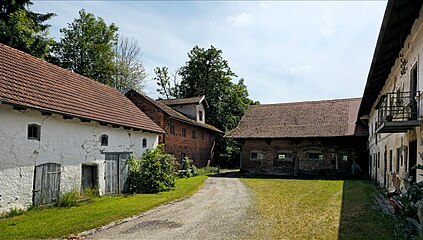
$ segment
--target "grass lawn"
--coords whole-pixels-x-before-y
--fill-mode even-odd
[[[247,178],[242,180],[255,194],[258,218],[257,228],[252,231],[251,239],[338,239],[342,240],[353,239],[394,239],[394,221],[393,217],[385,215],[374,208],[372,196],[375,191],[375,187],[369,181],[349,180],[342,181],[320,180],[264,179]]]
[[[33,238],[52,238],[63,237],[107,224],[113,221],[125,218],[142,212],[164,203],[193,195],[201,186],[207,177],[205,176],[199,176],[187,179],[178,179],[175,190],[156,194],[142,194],[126,196],[104,197],[95,199],[91,202],[74,207],[66,208],[52,208],[41,210],[31,210],[22,215],[5,219],[0,219],[0,239]]]

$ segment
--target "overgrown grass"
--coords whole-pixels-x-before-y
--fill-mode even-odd
[[[84,204],[67,208],[50,208],[42,210],[31,210],[22,215],[4,219],[0,219],[0,239],[10,239],[23,238],[27,239],[42,238],[54,238],[63,237],[107,224],[107,223],[141,213],[154,207],[170,201],[190,196],[198,190],[207,177],[205,176],[200,176],[187,179],[177,179],[175,190],[154,194],[141,194],[133,195],[95,198],[89,203]]]
[[[257,203],[258,223],[256,229],[252,231],[251,239],[339,239],[343,240],[350,239],[394,239],[394,221],[392,217],[383,214],[374,208],[372,196],[376,190],[370,182],[364,181],[343,181],[280,179],[258,179],[249,178],[241,180],[255,193]]]

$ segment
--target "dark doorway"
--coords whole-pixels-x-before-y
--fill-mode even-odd
[[[409,170],[408,168],[409,176],[413,177],[412,178],[412,182],[416,182],[416,169],[413,169],[417,162],[417,140],[416,140],[409,143],[409,165],[408,163]]]
[[[82,191],[83,191],[88,188],[92,188],[93,189],[97,188],[98,184],[98,169],[97,165],[93,164],[82,164],[82,174],[81,185]]]
[[[417,103],[416,99],[417,81],[417,64],[412,68],[411,72],[410,81],[410,102],[411,114],[410,119],[413,120],[417,119]]]
[[[384,166],[383,170],[384,168],[383,173],[384,173],[383,184],[384,188],[387,188],[387,151],[385,146],[384,157]]]
[[[36,166],[34,171],[33,194],[33,205],[36,206],[44,205],[56,202],[59,196],[60,188],[61,165],[56,163],[47,163]]]

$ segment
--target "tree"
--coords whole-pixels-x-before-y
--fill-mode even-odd
[[[164,66],[165,67],[156,67],[154,70],[156,76],[152,79],[156,81],[156,82],[159,87],[157,90],[161,96],[165,98],[165,99],[178,98],[181,96],[180,91],[180,84],[179,84],[177,76],[178,76],[178,71],[175,72],[172,76],[172,81],[171,79],[168,68]]]
[[[205,120],[211,124],[226,132],[236,127],[247,108],[252,104],[259,104],[251,100],[248,96],[248,91],[243,79],[240,79],[237,84],[232,82],[237,75],[230,69],[228,61],[223,58],[223,52],[212,46],[208,49],[206,49],[195,46],[188,54],[189,59],[183,67],[181,67],[179,73],[182,79],[179,88],[182,97],[191,97],[205,95],[209,103],[208,116],[213,116]],[[240,146],[237,142],[225,138],[217,139],[217,145],[216,152],[221,165],[228,165],[235,162],[239,159]]]
[[[118,42],[115,59],[115,63],[116,71],[113,77],[113,81],[111,85],[116,88],[122,91],[132,89],[139,91],[143,90],[145,86],[146,71],[141,61],[141,49],[138,43],[135,39],[130,39],[126,37],[120,37]]]
[[[101,17],[96,18],[92,13],[86,13],[83,9],[79,11],[79,18],[75,18],[73,22],[68,24],[68,28],[61,29],[60,32],[64,35],[54,48],[54,57],[57,58],[58,64],[64,68],[71,70],[79,74],[109,85],[113,85],[113,77],[116,71],[116,67],[114,62],[115,56],[115,49],[118,39],[117,31],[118,27],[112,24],[108,26]]]
[[[53,42],[52,38],[48,38],[48,30],[50,25],[42,23],[56,15],[53,13],[45,13],[47,14],[36,13],[28,10],[29,6],[33,4],[30,0],[2,0],[0,3],[0,42],[7,45],[23,51],[40,58],[46,58],[48,55],[50,50],[50,46]]]

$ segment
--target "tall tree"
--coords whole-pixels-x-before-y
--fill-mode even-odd
[[[119,39],[116,51],[115,62],[116,71],[113,77],[113,81],[111,85],[116,88],[122,91],[132,89],[139,91],[141,91],[144,89],[145,85],[146,72],[141,60],[141,48],[138,43],[138,41],[134,39],[130,39],[122,35]]]
[[[33,4],[30,0],[0,0],[0,42],[23,51],[40,58],[45,58],[49,55],[50,46],[53,42],[52,38],[48,38],[48,30],[50,25],[43,23],[56,15],[53,13],[48,13],[44,14],[40,13],[36,13],[29,10],[29,6]]]
[[[212,46],[208,49],[206,49],[195,46],[188,54],[189,59],[184,66],[180,69],[179,73],[182,79],[181,81],[180,90],[182,97],[190,97],[204,95],[207,97],[210,107],[208,111],[208,116],[217,116],[218,112],[218,104],[228,92],[232,84],[231,79],[236,76],[235,74],[230,68],[227,60],[223,59],[222,50],[219,50]],[[209,119],[210,123],[221,129],[225,129],[224,123],[219,121],[217,117]]]
[[[115,56],[115,49],[118,39],[117,32],[118,28],[115,24],[107,25],[101,17],[96,18],[92,13],[88,13],[83,9],[79,11],[79,18],[75,18],[73,22],[68,24],[68,28],[61,29],[60,32],[64,35],[54,48],[54,53],[59,65],[65,68],[87,77],[94,79],[98,81],[109,85],[113,85],[113,77],[116,71],[116,67],[114,62]]]
[[[178,80],[178,71],[176,71],[172,76],[172,80],[168,68],[164,66],[165,67],[156,67],[154,70],[156,76],[152,79],[156,81],[156,82],[159,87],[157,91],[160,95],[162,97],[166,99],[179,98],[181,94],[180,93],[180,84]]]
[[[206,95],[209,105],[208,114],[207,122],[217,127],[225,132],[231,130],[236,127],[247,108],[252,104],[259,104],[251,100],[248,96],[248,91],[243,79],[239,79],[238,83],[233,83],[234,78],[238,76],[230,69],[228,61],[223,58],[223,52],[212,46],[208,49],[206,49],[195,46],[188,54],[189,59],[179,72],[182,79],[179,89],[182,97],[190,97],[202,95]],[[237,142],[224,138],[219,138],[216,151],[219,160],[219,164],[223,166],[234,166],[239,159],[240,147]]]

